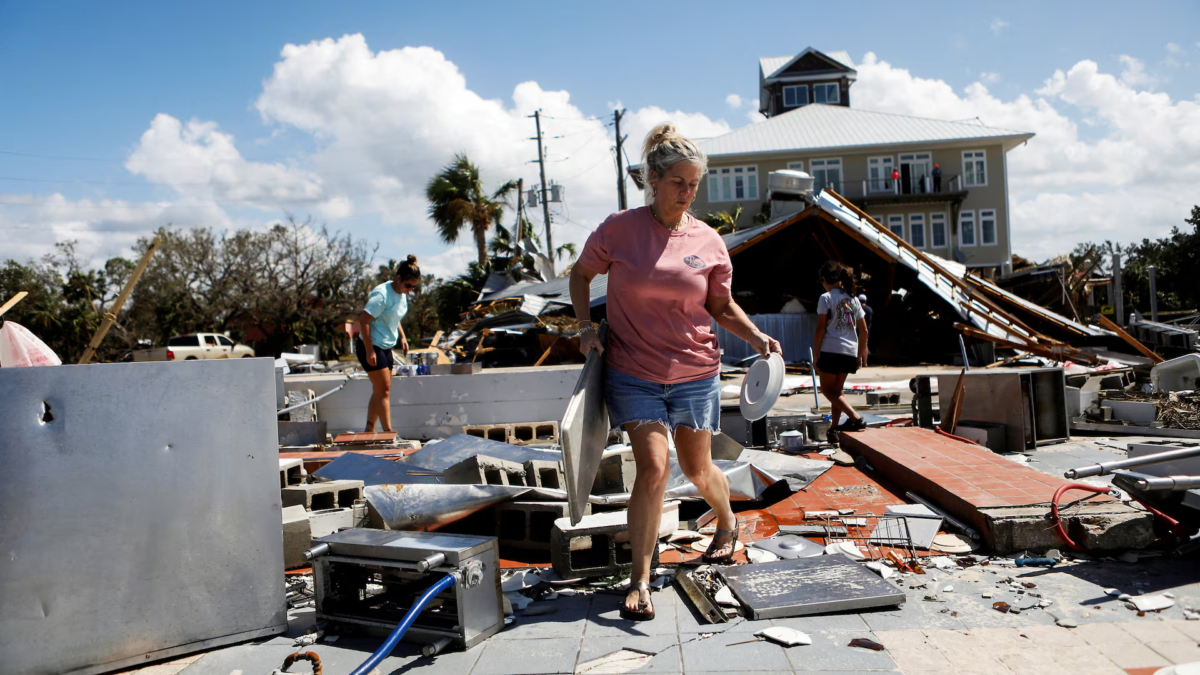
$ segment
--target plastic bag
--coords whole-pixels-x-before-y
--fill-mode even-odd
[[[0,329],[0,367],[46,366],[51,365],[61,365],[61,361],[53,351],[38,338],[25,328],[11,321],[6,321]]]

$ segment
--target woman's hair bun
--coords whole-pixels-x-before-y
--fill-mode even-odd
[[[406,257],[405,262],[411,265],[416,264],[418,261],[417,256],[411,254]]]

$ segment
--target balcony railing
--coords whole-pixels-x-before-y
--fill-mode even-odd
[[[906,195],[934,195],[940,193],[959,193],[965,190],[960,175],[956,175],[936,186],[932,176],[910,177],[907,181],[903,178],[897,179],[871,179],[832,181],[817,179],[814,184],[814,192],[818,192],[822,189],[832,189],[848,199],[879,198]]]

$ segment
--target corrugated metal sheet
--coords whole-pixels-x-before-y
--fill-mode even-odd
[[[502,290],[483,295],[478,302],[487,302],[525,296],[540,296],[550,302],[556,302],[562,304],[570,304],[569,289],[569,277],[561,277],[545,283],[518,283]],[[597,275],[593,279],[591,285],[591,306],[596,306],[604,303],[607,290],[607,275]]]
[[[718,137],[697,141],[710,157],[739,154],[869,146],[906,143],[994,138],[1007,139],[1006,148],[1031,138],[1034,134],[962,122],[954,122],[866,111],[835,105],[811,104],[748,126]]]
[[[752,315],[748,317],[752,323],[765,333],[779,340],[783,349],[784,361],[790,363],[809,360],[809,351],[813,346],[818,318],[816,314],[806,313],[804,314],[768,314]],[[726,363],[734,363],[757,353],[748,343],[714,323],[714,331],[718,337],[719,344],[723,351],[722,361]]]
[[[1066,324],[1085,334],[1092,336],[1112,336],[1116,334],[1111,331],[1094,326],[1089,326],[1079,323],[1068,318],[1050,311],[1043,307],[1014,294],[985,279],[973,276],[972,281],[977,284],[985,285],[995,293],[1002,295],[1012,302],[1021,305],[1033,313],[1049,317],[1053,320]]]

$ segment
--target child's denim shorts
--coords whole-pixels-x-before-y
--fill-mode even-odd
[[[607,366],[605,397],[612,429],[617,429],[628,423],[644,424],[651,423],[663,424],[672,434],[679,426],[719,433],[721,384],[719,375],[694,381],[665,385],[634,377]]]

